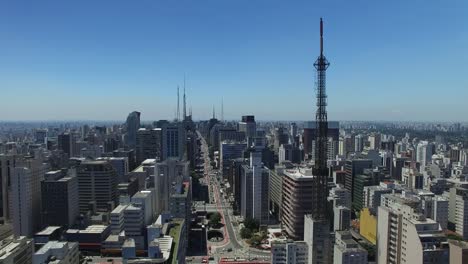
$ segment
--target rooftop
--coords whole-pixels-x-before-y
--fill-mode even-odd
[[[37,236],[48,236],[52,234],[56,231],[62,228],[59,226],[49,226],[44,229],[40,231],[35,234]]]

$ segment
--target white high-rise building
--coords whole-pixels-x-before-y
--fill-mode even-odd
[[[352,234],[348,231],[335,231],[335,238],[334,253],[333,264],[368,264],[367,257],[368,254],[366,250],[360,247],[357,242],[353,240]]]
[[[350,226],[351,220],[351,210],[347,207],[342,206],[338,206],[333,208],[334,216],[334,231],[341,230],[348,230]]]
[[[455,188],[455,196],[456,194],[455,201],[455,231],[465,239],[468,239],[468,189],[462,188]]]
[[[131,199],[131,203],[132,203],[137,207],[143,208],[142,209],[144,213],[144,223],[145,225],[149,225],[153,222],[154,214],[154,208],[153,204],[154,200],[153,193],[151,190],[142,190],[144,191],[140,191],[133,195]]]
[[[278,151],[278,163],[280,164],[285,161],[292,161],[293,159],[293,146],[290,144],[281,144]]]
[[[370,208],[374,213],[377,212],[378,205],[379,207],[381,203],[381,197],[383,194],[392,193],[395,187],[394,183],[388,182],[389,183],[383,182],[379,184],[381,185],[371,186],[365,186],[363,189],[363,193],[364,199],[363,208]]]
[[[422,171],[424,171],[425,166],[430,164],[434,150],[435,149],[434,144],[430,143],[427,141],[420,141],[417,146],[416,151],[416,161],[420,163],[421,172]]]
[[[243,173],[241,183],[241,215],[245,218],[252,218],[257,220],[261,224],[267,224],[269,217],[268,201],[269,175],[269,170],[262,165],[261,158],[261,152],[253,151],[250,155],[250,164],[242,166]]]
[[[377,239],[377,263],[384,263],[448,263],[448,246],[447,239],[439,223],[419,213],[418,204],[411,200],[406,201],[405,195],[387,194],[383,196],[390,199],[385,199],[385,205],[378,208]]]
[[[271,258],[272,264],[309,264],[308,257],[308,247],[306,242],[302,241],[296,241],[288,240],[290,241],[278,242],[273,242],[271,246]]]
[[[128,205],[126,204],[121,204],[114,208],[110,215],[110,219],[111,233],[114,235],[118,235],[122,230],[123,232],[124,224],[124,211]]]
[[[354,144],[355,148],[354,149],[355,152],[361,152],[364,148],[364,136],[360,134],[355,136]]]
[[[33,202],[31,194],[33,189],[32,183],[33,181],[33,176],[30,169],[23,167],[15,167],[13,171],[11,179],[10,199],[10,213],[13,223],[13,231],[16,236],[25,236],[30,237],[34,234],[33,225]]]
[[[373,134],[368,137],[369,144],[369,148],[375,150],[381,149],[380,148],[380,143],[381,139],[380,134]]]
[[[402,168],[402,180],[403,182],[408,188],[413,190],[418,189],[423,189],[424,185],[424,178],[423,174],[417,171],[416,168],[409,168],[406,167]]]

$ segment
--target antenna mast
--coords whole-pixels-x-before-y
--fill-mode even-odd
[[[177,117],[176,118],[178,122],[180,118],[180,106],[179,91],[179,86],[177,86],[177,111],[176,113]]]
[[[327,156],[328,142],[328,126],[326,106],[327,106],[326,83],[326,71],[329,65],[329,63],[323,53],[323,22],[320,18],[320,55],[314,64],[317,76],[317,88],[316,95],[317,99],[316,122],[315,158],[315,160],[313,171],[315,177],[314,184],[317,191],[313,193],[316,204],[313,207],[312,214],[315,219],[322,219],[326,220],[328,215],[327,208],[328,184],[327,178],[328,178]]]
[[[187,115],[186,114],[186,95],[185,90],[186,86],[185,73],[184,76],[184,87],[183,102],[183,119],[185,120]]]

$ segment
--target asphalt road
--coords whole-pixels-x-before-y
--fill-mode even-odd
[[[225,201],[224,197],[220,193],[221,186],[217,178],[217,171],[212,170],[211,161],[209,157],[209,153],[208,146],[204,138],[198,133],[198,134],[201,139],[202,147],[204,158],[204,170],[205,176],[204,181],[209,187],[209,199],[212,203],[206,204],[198,203],[200,204],[195,205],[196,210],[206,211],[211,212],[217,211],[222,215],[224,226],[224,230],[225,238],[222,244],[212,248],[212,253],[215,258],[230,256],[246,257],[247,256],[263,259],[269,259],[271,252],[250,248],[242,241],[234,227],[231,219],[233,210],[228,201]]]

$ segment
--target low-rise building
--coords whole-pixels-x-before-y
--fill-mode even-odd
[[[36,252],[34,253],[33,258],[33,264],[53,263],[56,264],[79,264],[79,256],[78,243],[71,242],[49,241]]]
[[[305,241],[295,241],[289,240],[282,242],[273,242],[271,246],[271,258],[272,264],[308,264],[308,247]]]

